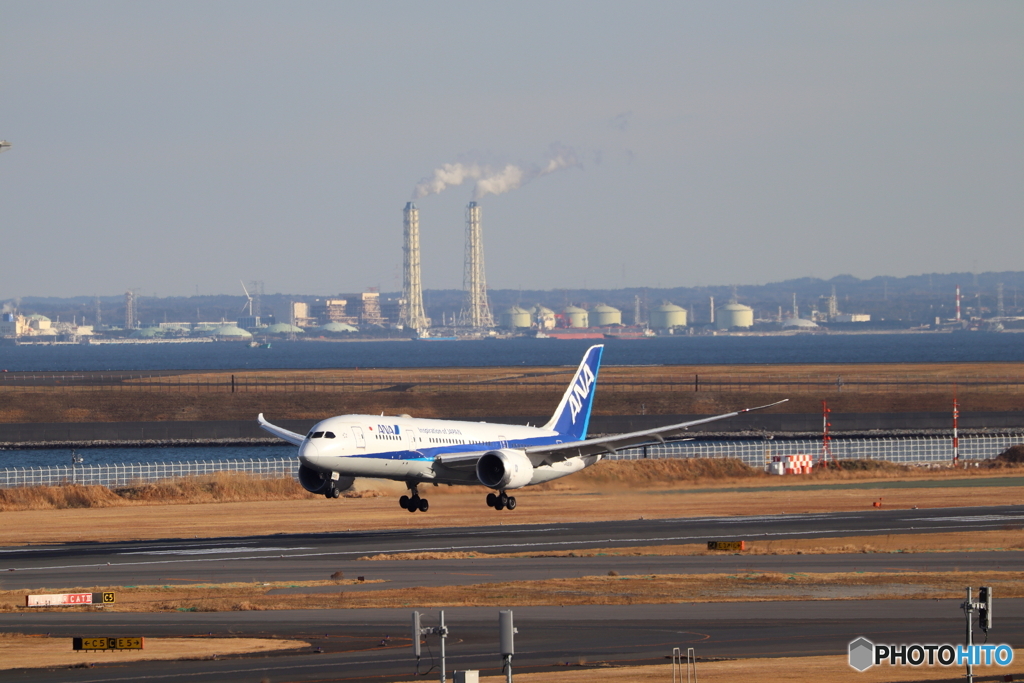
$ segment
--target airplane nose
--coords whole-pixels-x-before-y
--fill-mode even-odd
[[[299,448],[299,461],[305,464],[315,464],[319,454],[316,444],[312,441],[307,439]]]

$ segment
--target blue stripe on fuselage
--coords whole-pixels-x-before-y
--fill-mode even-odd
[[[522,448],[539,445],[548,445],[562,442],[562,437],[558,435],[552,435],[500,442],[496,441],[482,443],[427,447],[413,451],[409,450],[378,452],[361,452],[349,453],[335,457],[351,457],[419,461],[432,460],[439,455],[465,453],[499,449],[504,447],[511,448]]]

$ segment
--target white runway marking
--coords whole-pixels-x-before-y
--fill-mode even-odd
[[[242,548],[186,548],[166,550],[124,552],[116,553],[120,555],[194,555],[217,554],[235,553],[244,552],[276,552],[300,550],[309,550],[313,548],[309,547],[267,547],[263,548],[255,547],[246,547]]]

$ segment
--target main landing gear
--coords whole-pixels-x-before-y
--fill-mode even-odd
[[[402,495],[399,500],[400,507],[411,512],[417,512],[415,511],[426,512],[429,508],[429,504],[427,498],[420,498],[416,487],[414,486],[409,489],[413,496]]]
[[[497,510],[507,509],[513,511],[516,507],[516,501],[515,497],[509,496],[503,491],[500,494],[488,493],[486,499],[487,505]]]
[[[329,499],[333,498],[336,499],[340,497],[341,493],[332,483],[324,493],[325,497]]]

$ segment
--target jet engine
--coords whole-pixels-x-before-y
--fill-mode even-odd
[[[532,479],[534,467],[523,451],[506,449],[486,452],[477,462],[476,471],[478,479],[483,485],[497,490],[516,489],[528,485]]]
[[[329,475],[304,465],[300,465],[298,473],[298,478],[300,483],[306,490],[316,494],[327,494],[332,487],[339,492],[345,491],[351,488],[354,483],[354,477],[341,477],[337,480],[332,480]]]

